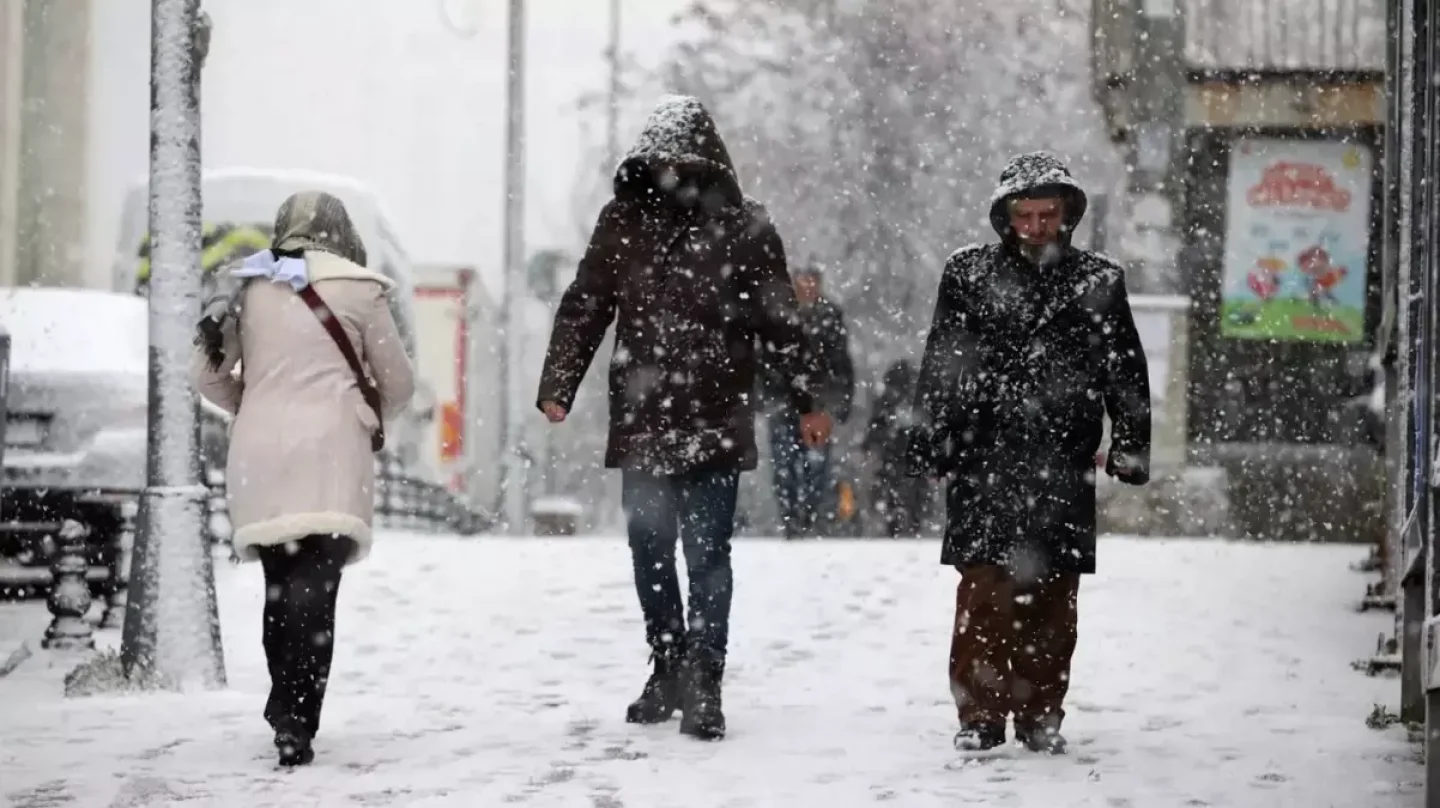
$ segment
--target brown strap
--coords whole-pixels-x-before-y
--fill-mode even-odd
[[[299,295],[306,303],[330,335],[354,373],[362,397],[375,413],[378,426],[372,434],[372,451],[379,452],[384,448],[385,439],[384,426],[379,392],[368,378],[361,361],[338,319],[312,286],[308,285],[297,291]]]

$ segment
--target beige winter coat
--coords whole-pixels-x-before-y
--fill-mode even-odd
[[[198,348],[191,356],[190,377],[199,394],[235,416],[231,431],[227,467],[227,485],[235,551],[242,560],[258,560],[258,547],[280,544],[313,534],[330,534],[355,540],[355,549],[346,563],[362,560],[371,550],[374,495],[374,456],[369,442],[375,415],[362,398],[352,370],[319,319],[289,285],[256,278],[245,288],[238,336],[232,326],[225,335],[225,362],[212,371]],[[413,370],[386,301],[391,284],[387,278],[327,252],[305,251],[310,282],[343,325],[380,394],[387,422],[403,411],[414,390]]]

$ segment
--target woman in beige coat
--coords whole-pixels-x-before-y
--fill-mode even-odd
[[[282,766],[310,762],[332,656],[336,601],[342,567],[366,557],[372,544],[374,465],[371,439],[382,423],[400,414],[413,393],[413,371],[386,300],[393,282],[365,268],[365,249],[341,201],[327,193],[307,192],[291,196],[278,211],[273,248],[252,256],[229,274],[240,285],[206,306],[191,363],[191,380],[201,395],[233,415],[226,478],[234,531],[233,546],[240,560],[262,562],[267,589],[262,637],[272,683],[264,715],[273,728]],[[338,322],[379,396],[379,413],[363,398],[358,378],[320,316],[301,296],[309,285]]]

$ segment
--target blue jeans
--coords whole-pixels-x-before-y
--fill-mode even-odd
[[[645,623],[647,642],[658,652],[683,640],[686,650],[723,660],[726,652],[733,585],[731,549],[739,479],[738,471],[700,472],[672,476],[625,470],[622,479],[622,503],[626,516],[636,589]],[[689,584],[689,618],[687,627],[679,587],[675,553],[677,538],[683,547]]]
[[[821,512],[829,507],[831,450],[829,443],[815,450],[803,445],[800,435],[799,417],[793,411],[782,410],[768,413],[768,421],[774,486],[782,525],[787,536],[814,528]]]

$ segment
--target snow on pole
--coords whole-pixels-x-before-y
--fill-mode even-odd
[[[508,62],[506,144],[504,231],[504,297],[498,313],[501,336],[500,374],[503,391],[501,398],[502,451],[500,479],[501,497],[500,518],[508,533],[523,529],[526,476],[518,464],[521,458],[519,414],[530,410],[519,406],[526,393],[518,389],[514,365],[517,355],[517,310],[525,266],[524,221],[524,61],[525,14],[524,0],[510,0],[508,15]]]
[[[125,617],[121,657],[127,677],[164,682],[173,687],[224,687],[225,677],[213,573],[213,554],[205,530],[207,489],[201,476],[198,403],[188,384],[187,368],[193,328],[201,307],[201,187],[199,77],[210,34],[197,0],[152,0],[151,125],[149,216],[152,240],[149,310],[150,355],[147,484],[140,501],[140,534],[132,562],[129,605]]]

